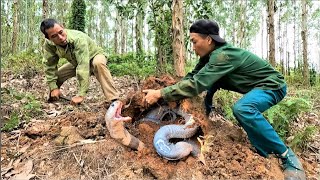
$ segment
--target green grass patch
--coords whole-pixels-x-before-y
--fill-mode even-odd
[[[31,120],[30,119],[38,117],[42,115],[43,113],[40,101],[36,99],[36,98],[33,94],[29,93],[27,93],[19,92],[12,88],[7,89],[2,87],[1,91],[2,97],[1,101],[3,107],[11,107],[11,108],[6,115],[4,116],[9,117],[3,122],[1,130],[4,131],[10,131],[18,127],[23,121],[23,123],[27,123]]]

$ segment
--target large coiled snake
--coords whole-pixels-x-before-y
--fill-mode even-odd
[[[165,121],[165,116],[170,115],[170,121],[174,121],[179,114],[185,121],[185,124],[181,125],[173,124],[162,126],[156,133],[154,137],[153,144],[158,154],[163,157],[169,160],[177,160],[187,156],[191,153],[193,156],[198,156],[200,152],[199,148],[195,142],[187,140],[180,141],[175,144],[169,141],[173,138],[180,138],[182,139],[189,138],[195,135],[198,129],[198,126],[194,124],[193,116],[184,112],[179,109],[171,109],[167,106],[161,106],[150,111],[142,121],[151,121],[159,124],[163,121]]]
[[[174,121],[177,117],[179,115],[185,120],[185,124],[181,125],[173,124],[163,126],[156,132],[154,137],[153,144],[158,154],[163,157],[169,160],[177,160],[187,156],[191,153],[194,156],[198,157],[200,153],[200,149],[194,141],[185,140],[174,143],[170,142],[170,139],[175,138],[180,138],[185,139],[194,136],[198,129],[198,126],[194,124],[194,120],[192,115],[185,113],[179,109],[171,109],[167,106],[160,106],[160,107],[153,109],[142,119],[139,121],[151,121],[161,125],[161,122],[165,121],[165,116],[169,116],[170,118],[168,122]],[[124,122],[131,121],[131,117],[122,117],[121,114],[122,103],[119,101],[114,101],[110,106],[105,115],[106,125],[111,137],[115,139],[124,145],[136,150],[140,151],[145,147],[144,143],[137,138],[130,134],[124,127]]]

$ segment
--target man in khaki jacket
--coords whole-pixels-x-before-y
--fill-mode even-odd
[[[110,72],[107,68],[106,63],[107,61],[106,56],[102,48],[98,46],[88,35],[80,31],[68,29],[66,29],[54,19],[46,19],[41,22],[40,29],[43,34],[44,34],[46,39],[44,45],[43,51],[46,78],[50,91],[50,98],[53,100],[58,100],[61,95],[60,87],[69,78],[76,76],[78,81],[78,92],[76,96],[72,97],[71,104],[80,104],[85,99],[89,86],[89,77],[93,73],[101,85],[102,89],[107,101],[110,102],[118,99],[119,95],[116,89]],[[57,65],[60,58],[65,58],[68,62],[58,69]]]

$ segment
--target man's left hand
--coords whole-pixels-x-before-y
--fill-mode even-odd
[[[84,97],[82,96],[74,96],[73,98],[72,96],[71,103],[72,105],[76,105],[81,104],[81,103],[84,99]]]

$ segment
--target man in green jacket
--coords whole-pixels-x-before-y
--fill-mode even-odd
[[[285,179],[305,179],[305,175],[304,170],[299,160],[292,150],[286,146],[272,127],[261,113],[282,100],[286,94],[286,84],[283,76],[271,66],[268,62],[263,60],[251,52],[238,48],[232,46],[219,36],[219,28],[216,22],[208,20],[197,20],[190,28],[190,37],[193,44],[193,49],[200,58],[199,62],[195,67],[192,72],[188,73],[182,80],[173,85],[157,90],[145,90],[146,95],[144,100],[149,104],[153,104],[161,98],[167,101],[172,101],[195,96],[206,90],[207,94],[205,101],[207,115],[211,110],[213,94],[220,88],[237,92],[244,94],[242,98],[236,102],[233,108],[233,114],[247,133],[250,141],[260,155],[266,157],[270,154],[275,154],[282,160]]]
[[[89,79],[91,74],[94,74],[101,86],[107,101],[113,101],[118,99],[119,95],[116,89],[111,75],[106,65],[107,61],[106,56],[102,48],[97,45],[88,35],[80,31],[68,29],[66,29],[54,19],[46,19],[41,22],[40,29],[45,36],[45,41],[43,51],[46,78],[50,91],[50,98],[57,101],[61,95],[60,86],[68,79],[76,76],[78,81],[78,92],[76,96],[72,97],[71,104],[80,104],[84,99],[87,93],[89,86]],[[58,69],[57,65],[60,58],[65,58],[68,62]]]

